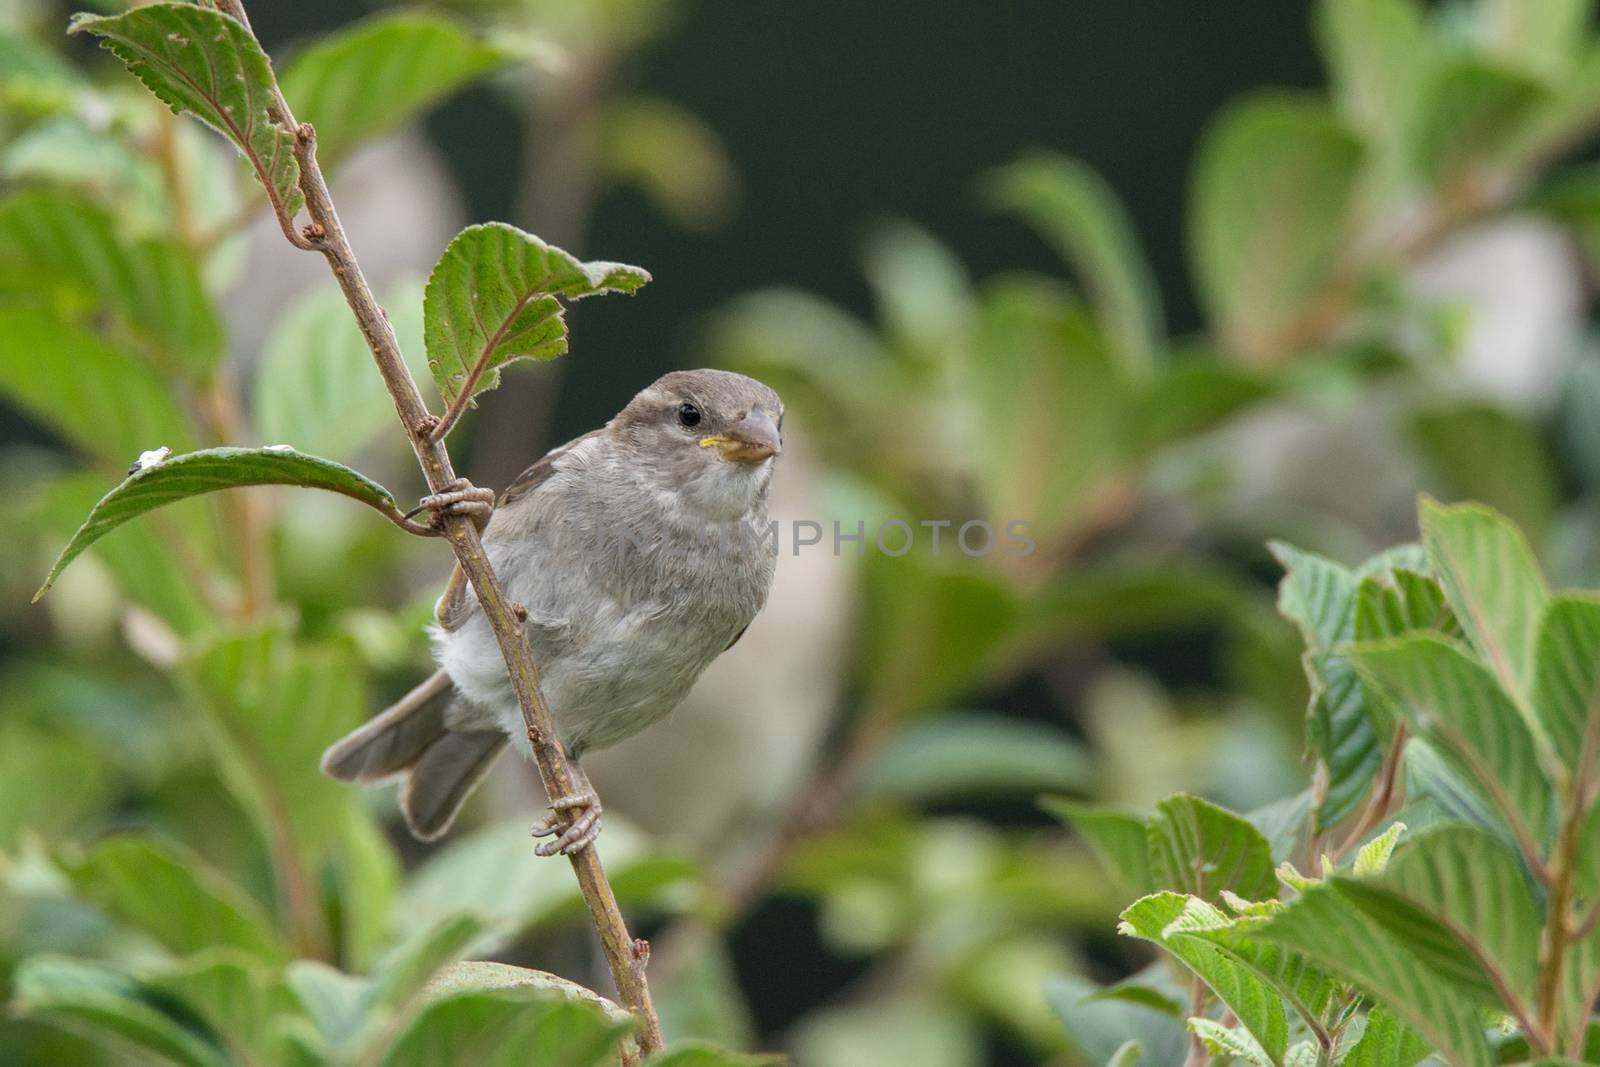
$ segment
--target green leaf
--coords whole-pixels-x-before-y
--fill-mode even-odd
[[[882,714],[902,715],[932,709],[958,697],[993,669],[996,658],[1018,626],[1020,609],[1014,593],[1003,581],[985,571],[942,564],[928,553],[914,552],[899,558],[873,551],[867,555],[863,575],[867,643],[862,654],[863,685]],[[944,541],[953,540],[956,530],[942,530]]]
[[[1163,331],[1158,289],[1148,263],[1139,246],[1133,224],[1112,188],[1093,170],[1076,160],[1050,153],[1032,153],[995,173],[988,182],[990,200],[1000,209],[1021,217],[1045,237],[1072,267],[1088,291],[1102,329],[1129,370],[1147,371],[1152,367],[1154,348]]]
[[[1195,1017],[1188,1020],[1188,1029],[1201,1039],[1206,1048],[1213,1056],[1228,1060],[1236,1058],[1255,1067],[1271,1067],[1276,1061],[1270,1058],[1251,1034],[1244,1027],[1230,1027],[1205,1017]]]
[[[204,711],[202,736],[210,746],[228,789],[238,798],[278,857],[280,876],[291,876],[283,865],[297,855],[304,865],[315,867],[341,840],[356,793],[319,773],[319,759],[324,747],[360,723],[367,707],[361,676],[346,649],[293,644],[268,631],[221,639],[193,654],[183,675],[196,706]]]
[[[399,930],[425,928],[466,909],[485,921],[489,932],[473,951],[486,952],[535,925],[580,906],[581,898],[569,871],[545,862],[528,848],[526,822],[511,820],[461,835],[428,858],[408,879],[394,913]],[[645,839],[624,820],[609,818],[599,847],[615,890],[625,906],[636,900],[647,899],[662,886],[687,879],[694,870],[684,861],[647,855]]]
[[[1432,185],[1443,188],[1467,179],[1477,171],[1506,163],[1512,149],[1516,147],[1527,123],[1549,96],[1537,83],[1521,75],[1468,57],[1440,64],[1421,89],[1415,129],[1412,135],[1413,165],[1420,178]]]
[[[1399,837],[1407,828],[1403,822],[1395,821],[1385,831],[1363,845],[1358,851],[1353,863],[1353,873],[1357,878],[1381,874],[1387,866]]]
[[[1254,1062],[1280,1065],[1287,1045],[1288,1024],[1283,1006],[1273,990],[1207,940],[1170,936],[1195,923],[1210,927],[1227,921],[1224,915],[1203,901],[1167,891],[1140,899],[1122,913],[1119,933],[1153,942],[1172,953],[1205,982],[1247,1030],[1253,1044]]]
[[[970,349],[963,376],[981,433],[976,443],[977,471],[988,516],[1029,519],[1038,538],[1049,540],[1081,524],[1122,469],[1126,456],[1126,413],[1130,397],[1123,370],[1097,328],[1081,310],[1038,284],[1004,281],[985,292],[977,342]]]
[[[198,857],[181,851],[174,845],[153,839],[128,836],[103,840],[80,859],[62,862],[76,890],[86,899],[119,920],[148,935],[174,954],[192,953],[216,946],[231,946],[266,960],[282,960],[285,950],[258,905],[224,877],[206,867]]]
[[[670,1048],[646,1061],[647,1067],[781,1067],[790,1062],[786,1057],[777,1055],[746,1054],[729,1051],[701,1041],[677,1042]]]
[[[386,1067],[410,1067],[419,1063],[437,1067],[521,1067],[535,1063],[543,1067],[594,1067],[614,1059],[614,1044],[632,1029],[632,1022],[609,1022],[595,1006],[567,1000],[543,998],[515,991],[453,993],[428,1005],[397,1038],[381,1063]]]
[[[0,393],[25,413],[61,435],[81,451],[121,468],[147,450],[163,446],[182,451],[192,446],[193,436],[187,420],[161,379],[149,367],[89,333],[37,308],[0,307]]]
[[[126,596],[150,609],[181,635],[191,635],[215,621],[194,576],[207,573],[213,558],[205,539],[189,536],[202,530],[203,517],[181,513],[174,516],[176,525],[157,530],[149,524],[127,524],[96,541],[92,552],[107,566]],[[41,531],[51,544],[65,543],[104,493],[105,478],[87,470],[57,482],[38,500]]]
[[[250,1062],[252,1056],[267,1048],[288,1015],[297,1014],[296,1005],[287,988],[268,973],[258,960],[231,950],[217,948],[159,966],[142,976],[143,985],[152,993],[169,997],[200,1016],[213,1036],[225,1044],[236,1061]]]
[[[1432,47],[1423,6],[1416,0],[1323,0],[1317,6],[1317,38],[1332,80],[1340,112],[1355,126],[1363,130],[1387,152],[1396,150],[1407,134],[1407,121],[1415,108],[1416,92],[1427,69]]]
[[[1448,495],[1460,499],[1473,499],[1498,509],[1537,541],[1545,535],[1558,502],[1556,464],[1538,430],[1526,420],[1496,407],[1473,405],[1424,411],[1411,416],[1408,428],[1410,437]]]
[[[159,239],[132,240],[119,233],[112,217],[95,204],[76,195],[34,189],[11,196],[0,204],[0,287],[54,295],[65,310],[85,312],[87,317],[112,312],[135,338],[154,351],[163,365],[201,376],[212,370],[224,351],[222,322],[202,281],[196,259],[176,242]]]
[[[1429,965],[1446,974],[1463,989],[1478,988],[1486,1005],[1500,1006],[1504,991],[1527,998],[1536,985],[1541,921],[1519,858],[1497,839],[1480,828],[1448,823],[1423,830],[1398,850],[1380,877],[1346,889],[1358,903]]]
[[[596,170],[610,182],[635,185],[676,225],[687,230],[710,230],[727,221],[737,207],[740,180],[728,150],[711,127],[691,110],[671,101],[655,97],[632,95],[609,98],[597,116]]]
[[[1118,1047],[1111,1057],[1106,1063],[1106,1067],[1136,1067],[1144,1055],[1143,1046],[1139,1041],[1130,1039]]]
[[[627,1010],[587,988],[567,979],[542,971],[492,961],[459,961],[440,968],[428,981],[423,991],[427,999],[434,1000],[466,991],[520,990],[536,991],[542,995],[594,1004],[611,1022],[631,1024],[632,1017]]]
[[[1322,885],[1311,887],[1256,930],[1255,936],[1282,945],[1356,984],[1360,989],[1413,1027],[1449,1062],[1460,1067],[1489,1067],[1491,1060],[1484,1038],[1476,999],[1446,981],[1346,895],[1348,888],[1365,884],[1336,878]]]
[[[1424,1039],[1387,1009],[1376,1007],[1368,1012],[1363,1032],[1341,1062],[1341,1067],[1411,1067],[1429,1054],[1430,1050]]]
[[[1323,289],[1339,245],[1360,169],[1360,142],[1319,102],[1297,96],[1262,96],[1226,110],[1201,144],[1192,187],[1190,249],[1200,295],[1223,342],[1250,361],[1266,361],[1296,343],[1295,329],[1309,302]]]
[[[1453,611],[1472,644],[1514,700],[1525,703],[1531,683],[1538,627],[1549,597],[1528,543],[1512,524],[1493,510],[1472,503],[1446,507],[1424,496],[1419,509],[1423,539],[1433,573],[1437,576]]]
[[[1532,702],[1534,716],[1556,757],[1569,772],[1578,774],[1588,735],[1600,730],[1600,628],[1600,600],[1592,595],[1564,595],[1551,601],[1539,630]]]
[[[328,169],[362,140],[382,136],[420,115],[474,79],[510,60],[510,54],[477,40],[454,21],[434,15],[406,12],[376,16],[320,38],[293,58],[282,74],[280,86],[297,119],[316,127],[318,160]]]
[[[1431,630],[1453,637],[1464,636],[1449,607],[1439,584],[1430,577],[1407,570],[1395,570],[1386,579],[1371,577],[1362,579],[1357,595],[1354,638],[1363,642],[1401,636],[1419,630]]]
[[[1166,363],[1137,391],[1131,416],[1131,451],[1140,455],[1174,444],[1221,425],[1234,414],[1277,393],[1276,386],[1260,376],[1226,364],[1213,357],[1197,355],[1174,359]]]
[[[1090,759],[1080,744],[1061,731],[1046,725],[992,714],[949,713],[915,724],[896,736],[865,771],[859,788],[861,797],[915,803],[969,796],[1027,794],[1049,791],[1087,792],[1091,779]]]
[[[909,354],[922,360],[940,356],[961,345],[969,328],[973,305],[972,285],[960,261],[932,235],[909,223],[893,221],[880,224],[870,233],[863,252],[863,269],[886,331]]]
[[[1044,992],[1073,1042],[1092,1063],[1109,1063],[1130,1039],[1139,1042],[1145,1051],[1145,1058],[1140,1062],[1148,1067],[1181,1067],[1187,1041],[1183,1025],[1175,1018],[1154,1008],[1126,1001],[1096,998],[1097,988],[1082,978],[1063,976],[1048,980]]]
[[[371,998],[372,1003],[398,1009],[425,987],[448,964],[454,963],[483,932],[484,922],[468,911],[448,916],[433,926],[422,928],[389,952],[375,967]]]
[[[99,501],[61,553],[33,600],[38,601],[72,560],[104,534],[131,519],[172,502],[213,491],[241,486],[274,484],[323,489],[351,497],[393,518],[400,513],[389,491],[356,472],[337,463],[295,451],[287,446],[271,446],[264,448],[214,448],[172,457],[139,469]]]
[[[1068,825],[1086,842],[1108,872],[1119,881],[1126,892],[1146,896],[1156,887],[1151,869],[1147,818],[1138,814],[1046,796],[1039,801],[1042,807]]]
[[[313,290],[290,306],[279,318],[264,347],[254,383],[252,425],[262,440],[293,443],[302,452],[344,458],[358,453],[386,429],[400,441],[393,401],[339,289],[330,286]],[[384,304],[409,369],[419,378],[428,375],[422,328],[422,295],[420,283],[398,286]]]
[[[295,135],[274,123],[271,117],[273,74],[268,59],[250,32],[230,17],[212,9],[183,3],[161,3],[140,7],[119,16],[76,15],[68,32],[92,32],[158,97],[176,112],[188,111],[234,142],[285,217],[291,217],[302,202],[298,187],[299,168],[294,155]]]
[[[1182,923],[1167,929],[1166,936],[1169,941],[1199,941],[1209,943],[1234,964],[1274,991],[1287,1008],[1297,1013],[1307,1024],[1320,1023],[1340,986],[1326,971],[1279,945],[1257,938],[1255,934],[1267,919],[1285,905],[1273,899],[1261,905],[1253,905],[1237,919],[1227,916],[1213,908],[1196,906],[1188,910]]]
[[[1326,769],[1326,789],[1314,814],[1317,831],[1337,824],[1363,801],[1383,759],[1383,749],[1387,739],[1372,711],[1356,670],[1342,650],[1354,635],[1358,580],[1355,574],[1332,561],[1276,541],[1269,546],[1286,573],[1279,587],[1278,611],[1298,626],[1307,645],[1303,662],[1311,691],[1307,715],[1307,749]]]
[[[1244,818],[1192,795],[1179,794],[1162,801],[1147,827],[1153,877],[1157,886],[1182,890],[1206,900],[1216,900],[1224,889],[1247,899],[1258,900],[1275,896],[1277,886],[1270,846],[1265,837]]]
[[[24,960],[13,977],[14,1009],[24,1017],[45,1019],[112,1039],[118,1046],[152,1054],[186,1067],[232,1067],[224,1051],[160,1009],[135,980],[102,965],[61,957],[43,955]]]
[[[1361,673],[1391,701],[1417,735],[1430,739],[1467,785],[1497,808],[1516,839],[1531,851],[1538,852],[1552,837],[1556,807],[1551,787],[1542,772],[1539,748],[1520,714],[1486,670],[1452,642],[1423,632],[1401,638],[1358,646],[1350,652]]]
[[[1478,30],[1484,51],[1532,75],[1554,80],[1567,73],[1576,62],[1589,38],[1588,30],[1594,15],[1594,0],[1546,0],[1531,4],[1515,0],[1482,0],[1477,9]]]
[[[529,234],[501,222],[467,227],[450,243],[427,281],[424,303],[424,330],[430,368],[442,398],[449,405],[465,390],[469,397],[498,385],[500,366],[519,358],[550,359],[566,353],[568,343],[564,312],[558,296],[570,300],[605,292],[633,293],[651,279],[641,268],[606,262],[583,262]]]

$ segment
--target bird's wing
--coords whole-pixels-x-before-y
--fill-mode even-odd
[[[525,498],[536,491],[553,476],[556,462],[582,442],[603,432],[597,429],[554,448],[516,477],[501,495],[496,506],[502,508]],[[439,626],[447,632],[456,630],[477,610],[478,604],[459,562],[454,568],[444,591],[435,606],[435,617]]]

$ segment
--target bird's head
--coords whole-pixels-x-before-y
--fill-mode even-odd
[[[727,371],[706,369],[668,373],[638,394],[608,428],[656,487],[673,491],[711,518],[739,518],[764,494],[782,444],[783,403],[771,388],[752,378]]]

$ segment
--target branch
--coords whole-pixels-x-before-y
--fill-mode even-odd
[[[438,492],[456,477],[445,445],[430,436],[437,424],[403,360],[395,334],[365,280],[338,217],[316,158],[314,129],[308,124],[296,124],[278,86],[273,86],[277,115],[296,135],[295,154],[300,167],[300,185],[312,223],[303,230],[304,245],[322,253],[345,296],[388,389],[431,491]],[[575,777],[555,733],[553,718],[541,690],[539,673],[514,612],[488,560],[475,527],[464,517],[445,515],[444,535],[472,586],[504,658],[543,784],[551,797],[577,792]],[[661,1048],[662,1036],[644,975],[648,944],[632,939],[596,851],[590,846],[569,857],[623,1003],[638,1016],[642,1026],[638,1039],[642,1054]],[[250,28],[241,0],[220,0],[219,7]]]

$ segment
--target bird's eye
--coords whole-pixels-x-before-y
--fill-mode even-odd
[[[692,428],[698,425],[702,419],[702,414],[699,408],[692,403],[685,402],[677,408],[677,416],[680,423],[687,428]]]

